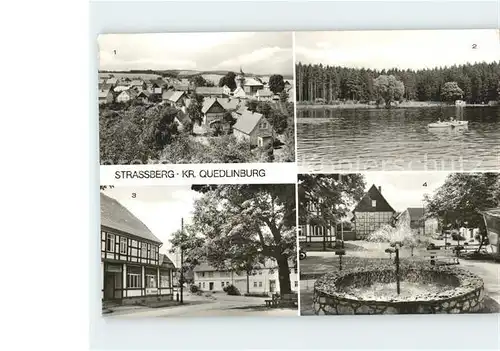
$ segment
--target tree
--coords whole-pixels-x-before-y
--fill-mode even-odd
[[[375,92],[379,100],[383,100],[387,108],[389,108],[392,102],[398,100],[402,98],[404,93],[404,84],[392,75],[381,75],[375,79],[373,83]]]
[[[365,183],[363,175],[359,174],[298,174],[298,197],[299,223],[321,226],[327,226],[334,225],[343,219],[341,218],[346,216],[353,204],[361,199],[364,195]],[[324,250],[326,248],[324,241]]]
[[[482,239],[478,251],[480,250],[487,235],[485,224],[481,212],[489,208],[496,207],[500,204],[500,176],[496,173],[453,173],[446,178],[445,182],[432,196],[425,199],[426,203],[426,217],[439,217],[446,225],[451,225],[456,228],[479,228]]]
[[[248,110],[252,112],[256,112],[258,104],[259,103],[255,100],[249,100],[246,102],[246,106]]]
[[[176,121],[179,111],[173,107],[156,105],[156,106],[148,109],[144,115],[145,127],[142,132],[140,142],[156,156],[164,149],[166,145],[171,143],[174,136],[178,134],[178,125]]]
[[[192,222],[189,233],[192,238],[183,242],[194,244],[186,252],[190,257],[191,262],[205,260],[210,264],[219,269],[244,269],[248,272],[253,264],[264,259],[273,259],[278,265],[280,289],[281,294],[291,292],[289,263],[296,264],[295,192],[295,187],[292,183],[285,185],[227,185],[193,186],[194,190],[203,193],[201,197],[195,201]],[[178,247],[179,241],[172,241],[172,247]]]
[[[236,74],[233,72],[228,72],[227,74],[220,78],[219,83],[219,87],[221,87],[225,86],[225,85],[231,89],[231,91],[235,90],[236,88]]]
[[[190,78],[189,81],[192,84],[196,87],[207,87],[214,86],[214,84],[213,83],[208,81],[201,75],[197,75]]]
[[[285,103],[288,102],[289,96],[287,95],[289,95],[286,91],[282,91],[279,95],[279,98],[281,103]]]
[[[283,91],[285,86],[285,83],[282,75],[271,75],[269,79],[269,89],[275,94],[277,94]]]
[[[458,86],[457,82],[446,82],[443,86],[441,90],[441,97],[443,101],[446,101],[451,102],[462,98],[464,94],[463,90]]]
[[[191,102],[189,106],[187,108],[186,112],[188,116],[193,123],[198,123],[198,125],[201,125],[203,118],[202,108],[203,106],[203,99],[204,99],[202,95],[199,95],[194,92],[193,92],[190,97]]]

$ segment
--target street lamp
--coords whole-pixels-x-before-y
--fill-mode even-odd
[[[398,241],[391,243],[391,247],[394,251],[390,250],[395,253],[395,257],[396,275],[396,279],[397,293],[399,296],[400,292],[400,264],[399,251],[402,246],[403,246],[402,242]]]
[[[339,256],[339,270],[342,271],[342,256],[345,255],[345,249],[338,249],[334,252],[336,253],[334,254]]]

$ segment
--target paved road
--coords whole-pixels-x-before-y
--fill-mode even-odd
[[[222,293],[220,294],[214,294],[214,299],[187,295],[185,299],[186,305],[172,307],[158,308],[144,308],[131,310],[126,313],[112,314],[107,316],[107,318],[138,318],[161,317],[210,316],[248,316],[252,315],[259,316],[263,315],[276,316],[297,316],[299,312],[295,309],[275,308],[266,308],[264,298],[260,298],[240,296],[229,296]]]

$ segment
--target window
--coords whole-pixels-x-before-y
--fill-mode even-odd
[[[127,287],[130,288],[140,288],[141,286],[141,276],[140,274],[132,273],[128,273],[127,276]]]
[[[262,287],[262,281],[259,281],[259,287]]]
[[[372,207],[376,207],[376,200],[372,200]]]
[[[205,288],[205,282],[203,282],[202,285],[203,288]]]
[[[294,281],[294,287],[298,287],[298,281]]]
[[[200,272],[198,273],[201,277],[205,277],[205,272]]]
[[[253,285],[253,287],[257,287],[257,282],[254,282]]]
[[[214,275],[214,273],[212,272],[208,272],[208,277],[213,277]]]
[[[257,274],[262,275],[262,270],[259,270],[259,273]]]
[[[121,237],[120,240],[120,253],[123,254],[127,254],[127,238]]]
[[[226,286],[229,286],[230,285],[229,282],[226,282]]]
[[[146,257],[147,253],[147,245],[146,243],[142,243],[141,252],[141,256],[142,258],[146,258],[147,256]]]
[[[160,281],[160,287],[165,288],[169,288],[171,285],[170,276],[168,272],[161,272]]]
[[[224,282],[221,282],[221,287],[224,287]]]
[[[148,258],[152,258],[151,247],[151,245],[149,244],[147,244],[147,256]]]
[[[201,282],[199,282],[198,285],[199,288],[201,288]]]
[[[115,238],[114,234],[107,233],[106,242],[106,251],[113,252],[115,251]]]
[[[156,280],[156,275],[148,274],[146,274],[146,288],[155,288],[157,287]]]
[[[260,125],[260,129],[267,129],[267,122],[261,122]]]

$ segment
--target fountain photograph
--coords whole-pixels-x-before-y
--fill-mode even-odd
[[[298,202],[300,259],[299,263],[301,315],[478,313],[500,313],[500,254],[498,237],[500,225],[500,177],[498,173],[404,172],[372,172],[345,174],[298,174]]]
[[[494,29],[484,30],[412,30],[299,32],[295,34],[297,145],[297,161],[300,173],[321,173],[383,171],[497,171],[500,161],[500,32]]]

